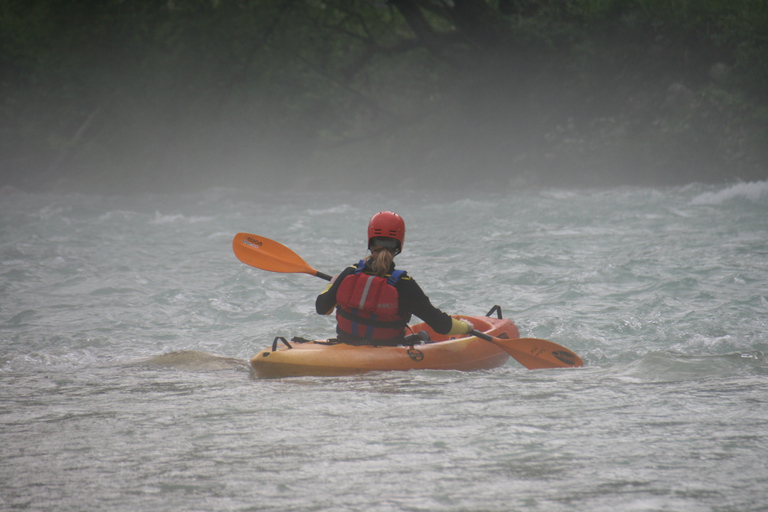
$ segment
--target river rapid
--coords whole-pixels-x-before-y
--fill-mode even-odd
[[[768,182],[707,186],[695,184],[674,188],[548,189],[518,191],[344,195],[223,189],[184,194],[93,195],[0,193],[0,510],[222,511],[682,511],[743,512],[767,510],[768,487]],[[247,360],[278,336],[329,337],[334,331],[334,318],[315,315],[314,299],[326,283],[310,275],[270,273],[243,265],[232,255],[232,236],[241,231],[259,234],[290,247],[316,269],[333,275],[364,255],[367,219],[379,210],[395,210],[406,219],[405,251],[395,259],[424,289],[434,304],[447,312],[481,316],[497,303],[525,337],[545,338],[570,348],[586,361],[583,369],[527,370],[511,359],[501,369],[473,372],[437,371],[386,372],[347,377],[256,379]]]

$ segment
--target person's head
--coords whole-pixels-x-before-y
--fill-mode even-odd
[[[377,213],[371,218],[368,228],[368,248],[371,254],[368,259],[375,274],[383,277],[388,273],[395,255],[400,253],[404,244],[405,226],[403,219],[399,215],[386,211]]]
[[[368,229],[368,248],[373,251],[376,248],[381,247],[396,250],[395,254],[399,254],[402,250],[404,244],[405,228],[405,224],[402,218],[398,214],[388,211],[382,211],[372,216],[369,222]]]

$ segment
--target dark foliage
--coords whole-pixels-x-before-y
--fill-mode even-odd
[[[768,3],[745,0],[183,0],[0,0],[0,147],[4,184],[36,189],[136,190],[218,185],[335,187],[417,185],[453,187],[482,183],[492,185],[665,183],[766,179],[768,170]]]

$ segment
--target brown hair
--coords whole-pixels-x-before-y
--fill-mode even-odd
[[[375,251],[366,258],[366,260],[374,274],[380,277],[386,276],[389,272],[395,255],[393,251],[382,247],[380,250]]]

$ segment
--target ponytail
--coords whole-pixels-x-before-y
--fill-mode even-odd
[[[385,277],[389,272],[395,255],[388,249],[381,249],[367,256],[366,260],[374,274],[380,277]]]

